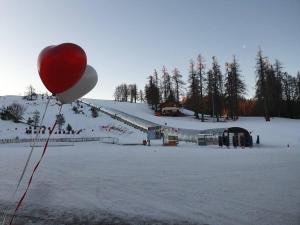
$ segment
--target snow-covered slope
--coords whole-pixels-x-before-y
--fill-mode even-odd
[[[98,118],[93,118],[89,107],[84,104],[79,105],[79,110],[83,113],[76,114],[71,108],[77,104],[73,103],[74,104],[67,104],[62,106],[62,113],[65,119],[65,123],[62,128],[65,130],[67,125],[70,124],[75,131],[74,135],[60,134],[53,134],[52,138],[63,137],[92,137],[97,136],[106,137],[106,136],[119,138],[124,141],[125,139],[129,142],[137,142],[141,143],[145,136],[145,134],[109,117],[105,114],[99,113]],[[44,112],[48,99],[42,99],[40,95],[37,101],[28,101],[19,96],[2,96],[0,99],[0,108],[5,107],[13,103],[17,103],[25,107],[26,110],[23,116],[25,123],[30,116],[32,119],[34,111],[40,111],[40,118]],[[22,123],[14,123],[11,121],[6,121],[0,120],[0,138],[31,138],[32,136],[25,133],[26,129],[30,127]],[[51,99],[44,118],[43,125],[47,127],[52,127],[60,108],[55,99]],[[45,132],[45,134],[40,134],[40,137],[47,137],[49,132]],[[76,134],[79,130],[83,130],[78,134]],[[59,131],[57,126],[55,131]]]
[[[254,139],[259,135],[262,144],[270,146],[285,146],[289,145],[300,146],[300,120],[281,118],[272,118],[270,122],[266,122],[263,117],[241,117],[238,121],[219,122],[219,123],[210,121],[202,123],[200,120],[196,120],[193,116],[179,117],[156,117],[153,112],[146,104],[136,103],[119,102],[108,100],[104,100],[86,99],[86,101],[101,106],[116,109],[141,118],[163,125],[167,124],[169,126],[177,128],[182,128],[203,130],[212,128],[235,127],[242,127],[251,132]],[[188,114],[192,116],[192,113]]]

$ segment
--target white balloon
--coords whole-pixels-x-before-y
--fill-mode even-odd
[[[87,65],[83,75],[77,83],[67,90],[56,95],[57,99],[63,104],[68,103],[70,103],[80,98],[89,92],[94,88],[97,83],[98,79],[98,76],[96,70],[92,67],[93,66]]]

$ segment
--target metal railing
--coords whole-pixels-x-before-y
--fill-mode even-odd
[[[116,144],[120,143],[119,142],[119,139],[115,137],[75,137],[71,138],[53,138],[49,139],[49,142],[86,142],[95,141],[103,143]],[[0,144],[19,143],[31,143],[35,140],[34,139],[30,138],[16,138],[12,139],[0,139]],[[39,138],[34,141],[37,143],[44,142],[48,141],[47,140],[47,138]]]
[[[95,107],[96,108],[101,112],[106,114],[112,117],[112,118],[124,123],[127,125],[134,127],[136,129],[138,129],[143,132],[147,132],[149,127],[159,126],[159,125],[150,121],[145,120],[141,118],[131,115],[128,114],[115,109],[102,107],[96,105],[85,101],[83,100],[78,100],[82,103],[91,107]]]

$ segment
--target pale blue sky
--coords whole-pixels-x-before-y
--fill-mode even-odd
[[[0,0],[0,95],[15,94],[23,94],[27,85],[32,84],[40,92],[46,91],[38,75],[36,63],[40,50],[49,45],[59,44],[65,42],[73,42],[83,47],[88,57],[88,64],[92,65],[97,71],[99,76],[99,83],[86,97],[112,99],[115,86],[123,82],[130,83],[137,83],[139,88],[144,88],[147,76],[152,73],[155,68],[160,72],[163,65],[171,72],[176,65],[179,69],[186,80],[189,61],[200,53],[206,58],[209,67],[211,63],[211,56],[216,55],[222,67],[235,54],[240,63],[248,89],[248,95],[252,96],[254,92],[255,74],[255,58],[258,46],[262,47],[265,55],[269,56],[271,60],[277,58],[284,63],[286,70],[294,76],[300,68],[300,0],[183,0],[105,0],[91,1],[51,0],[47,1],[39,0],[16,1],[12,0]]]

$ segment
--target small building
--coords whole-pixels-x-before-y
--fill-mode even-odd
[[[161,113],[161,115],[166,116],[179,116],[183,113],[180,112],[181,106],[179,103],[172,101],[168,101],[161,103],[159,106]]]

